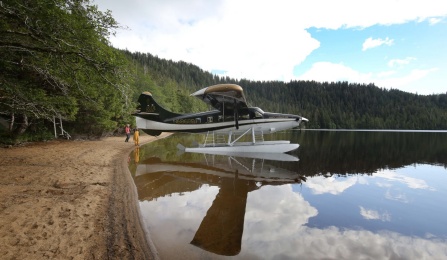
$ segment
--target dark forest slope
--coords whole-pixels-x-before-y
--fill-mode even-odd
[[[337,82],[293,81],[287,83],[278,81],[261,82],[218,77],[207,72],[192,64],[184,62],[176,62],[159,58],[150,54],[135,53],[125,52],[130,58],[144,68],[154,81],[162,82],[171,81],[180,93],[189,93],[204,87],[220,83],[233,83],[241,85],[245,90],[247,99],[250,105],[260,107],[266,111],[290,113],[299,114],[309,119],[308,128],[352,129],[406,129],[447,130],[447,94],[431,95],[426,96],[409,93],[397,90],[390,90],[379,88],[372,84],[367,85],[344,82]],[[192,106],[182,107],[178,104],[165,104],[184,113]],[[155,84],[152,89],[162,88],[166,90],[170,86]],[[139,90],[150,90],[151,86],[139,86]]]

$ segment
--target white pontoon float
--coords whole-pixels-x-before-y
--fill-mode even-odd
[[[216,142],[215,136],[214,132],[208,132],[206,136],[204,144],[199,145],[196,147],[185,147],[179,144],[178,148],[186,152],[199,153],[216,154],[239,153],[286,153],[297,149],[299,145],[286,140],[270,141],[264,141],[263,134],[262,132],[256,133],[254,127],[251,127],[232,141],[234,133],[229,131],[227,142]],[[238,142],[241,138],[251,132],[252,140],[251,142]],[[224,140],[224,137],[219,139]]]

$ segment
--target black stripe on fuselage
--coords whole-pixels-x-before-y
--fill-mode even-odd
[[[235,128],[235,124],[229,124],[221,126],[211,126],[214,124],[210,123],[204,123],[199,125],[204,126],[200,128],[190,128],[184,129],[186,128],[180,129],[174,126],[178,126],[180,125],[184,126],[187,126],[187,124],[171,124],[167,123],[166,125],[172,125],[172,128],[166,128],[159,131],[168,132],[177,132],[194,133],[198,133],[210,131],[217,131],[219,130]],[[279,121],[275,120],[276,121],[257,122],[253,122],[251,119],[250,122],[247,122],[239,121],[239,128],[241,128],[247,125],[258,125],[271,123],[275,123],[288,122],[292,120]],[[213,123],[216,124],[218,123]],[[193,124],[196,125],[198,124]]]

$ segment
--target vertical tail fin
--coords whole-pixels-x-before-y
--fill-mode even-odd
[[[181,114],[174,113],[169,111],[165,109],[156,102],[153,98],[151,93],[149,92],[144,92],[139,96],[138,101],[140,105],[140,112],[152,113],[156,113],[159,114],[159,117],[161,121],[163,121],[168,118],[172,118],[173,117],[178,116]]]

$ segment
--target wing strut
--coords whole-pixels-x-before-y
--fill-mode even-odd
[[[234,113],[235,123],[236,129],[239,129],[238,118],[238,104],[235,98],[234,101]]]

